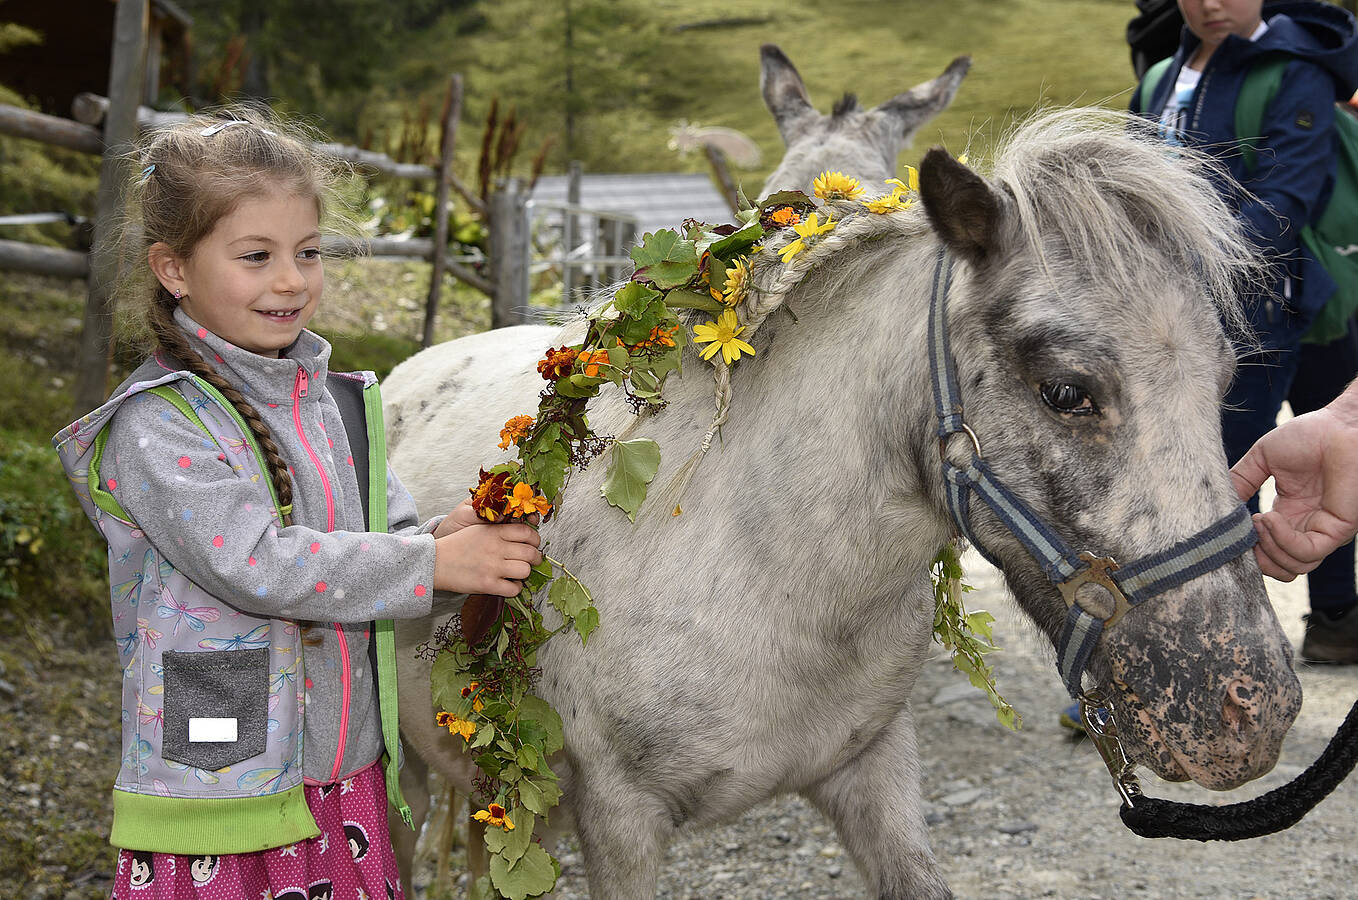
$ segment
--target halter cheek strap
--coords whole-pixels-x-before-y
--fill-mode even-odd
[[[1249,511],[1244,505],[1195,534],[1161,552],[1122,567],[1111,558],[1073,550],[1058,534],[998,479],[983,458],[979,439],[966,423],[948,338],[946,303],[952,268],[945,248],[940,248],[936,261],[929,318],[929,346],[940,451],[948,504],[954,522],[968,541],[993,565],[999,563],[974,536],[970,524],[970,498],[974,492],[1031,554],[1049,580],[1060,590],[1069,610],[1057,644],[1057,666],[1070,696],[1080,696],[1082,675],[1105,627],[1113,627],[1127,610],[1217,568],[1240,556],[1258,540]],[[1113,600],[1113,609],[1089,610],[1076,595],[1085,584],[1100,585]],[[949,461],[945,450],[950,437],[967,434],[973,449],[970,460],[960,466]]]

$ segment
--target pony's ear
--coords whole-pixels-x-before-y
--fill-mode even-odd
[[[789,59],[776,44],[768,43],[761,46],[761,69],[760,88],[766,104],[775,119],[781,135],[787,144],[795,134],[794,124],[809,115],[816,115],[801,77]]]
[[[959,56],[954,59],[940,76],[889,99],[878,106],[876,110],[887,115],[902,136],[910,135],[927,121],[942,112],[952,101],[971,64],[970,56]]]
[[[934,147],[927,152],[919,167],[919,192],[930,222],[950,249],[973,262],[982,262],[998,249],[1001,226],[1007,207],[1004,195],[997,191],[982,177],[954,158],[942,147]]]

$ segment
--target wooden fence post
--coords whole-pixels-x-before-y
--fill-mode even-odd
[[[563,254],[562,273],[562,289],[563,301],[568,305],[575,301],[574,292],[581,280],[579,272],[571,260],[571,256],[580,237],[580,221],[574,212],[569,210],[564,213],[562,228],[562,250]],[[573,207],[580,207],[582,167],[578,160],[571,160],[568,165],[566,204]]]
[[[463,90],[461,74],[453,74],[451,79],[444,111],[436,193],[434,239],[431,278],[421,344],[424,348],[431,346],[434,340],[434,330],[447,253],[451,180],[457,126],[460,116]]]
[[[120,257],[116,227],[123,203],[123,189],[130,174],[128,155],[137,136],[137,113],[144,82],[145,53],[149,16],[149,0],[118,0],[115,16],[114,35],[109,80],[110,105],[104,128],[104,149],[97,192],[91,267],[74,391],[77,415],[92,410],[105,400],[112,345],[113,290],[118,271]]]
[[[508,178],[491,195],[490,224],[490,262],[493,274],[494,292],[492,299],[492,329],[524,322],[529,298],[529,267],[531,247],[527,209],[527,194],[518,178]]]

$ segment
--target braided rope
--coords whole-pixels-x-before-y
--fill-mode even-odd
[[[1124,804],[1120,809],[1121,819],[1131,831],[1146,838],[1167,837],[1205,842],[1211,840],[1235,841],[1262,836],[1286,829],[1295,824],[1347,777],[1358,761],[1358,705],[1357,701],[1317,761],[1291,782],[1248,801],[1224,806],[1214,806],[1179,803],[1158,798],[1138,797],[1133,808]]]

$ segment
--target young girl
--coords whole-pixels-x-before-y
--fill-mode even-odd
[[[131,212],[144,231],[139,265],[149,269],[146,316],[155,352],[102,407],[55,435],[55,445],[88,514],[109,543],[113,620],[123,674],[123,756],[114,788],[112,843],[121,850],[112,895],[117,900],[317,897],[380,900],[401,895],[387,825],[386,798],[402,807],[395,779],[396,713],[391,618],[429,616],[436,591],[513,595],[539,558],[537,532],[526,524],[480,524],[468,505],[420,526],[409,494],[384,464],[380,408],[372,373],[329,376],[330,345],[305,329],[322,296],[321,223],[335,172],[281,125],[254,113],[234,112],[227,118],[202,118],[156,132],[146,141]],[[327,379],[345,377],[368,409],[366,429],[347,426]],[[366,460],[375,476],[362,485],[356,471]]]

